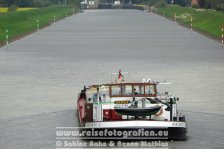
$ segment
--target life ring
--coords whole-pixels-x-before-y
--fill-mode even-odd
[[[156,113],[155,116],[158,117],[161,115],[162,115],[163,111],[163,107],[161,107],[159,112]]]

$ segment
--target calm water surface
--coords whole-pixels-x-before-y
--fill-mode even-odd
[[[102,83],[110,81],[110,73],[119,71],[118,69],[129,72],[125,77],[130,80],[136,80],[140,81],[144,78],[149,78],[160,81],[166,80],[172,82],[173,85],[159,87],[163,90],[180,97],[179,107],[187,116],[189,128],[189,137],[188,141],[173,142],[169,144],[170,148],[212,148],[221,149],[224,144],[224,128],[222,125],[224,122],[224,114],[223,110],[224,104],[224,50],[219,43],[206,37],[182,27],[171,21],[156,15],[136,10],[89,10],[68,18],[25,38],[10,44],[8,49],[5,47],[0,48],[0,129],[2,135],[0,145],[10,148],[18,147],[43,148],[55,148],[55,126],[77,126],[74,109],[75,109],[77,95],[80,89],[85,85],[89,85],[93,83]],[[14,143],[8,144],[7,141],[14,139]],[[12,131],[14,135],[10,137]]]

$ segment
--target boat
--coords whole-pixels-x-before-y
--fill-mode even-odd
[[[77,111],[81,130],[90,130],[94,129],[103,130],[109,129],[122,130],[137,130],[135,129],[153,130],[157,132],[160,130],[165,130],[168,132],[166,136],[159,136],[157,135],[144,137],[144,139],[172,139],[183,140],[187,138],[187,123],[184,116],[177,107],[177,105],[179,98],[175,96],[169,95],[168,92],[162,93],[157,90],[157,86],[161,84],[169,84],[166,82],[157,82],[150,79],[137,82],[135,81],[126,81],[119,70],[118,76],[114,82],[110,81],[109,83],[89,85],[88,87],[84,86],[78,96],[77,105]],[[134,139],[132,135],[126,139]],[[134,138],[137,139],[142,139],[139,136]],[[117,139],[117,136],[112,138]]]

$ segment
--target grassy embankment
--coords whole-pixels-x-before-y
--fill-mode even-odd
[[[191,8],[178,6],[176,5],[169,5],[166,7],[162,8],[158,8],[158,13],[162,15],[164,15],[169,18],[174,19],[175,14],[176,12],[176,18],[178,22],[182,23],[182,24],[190,27],[191,21],[191,17],[192,15],[193,29],[194,29],[201,32],[213,37],[217,39],[220,39],[221,37],[221,27],[224,26],[224,13],[222,12],[217,11],[213,10],[207,10]]]
[[[5,44],[6,38],[6,29],[8,29],[9,39],[10,40],[12,40],[18,37],[20,37],[29,33],[36,30],[37,28],[37,20],[39,20],[39,24],[40,28],[48,25],[54,21],[54,15],[56,19],[57,20],[72,14],[73,12],[73,8],[68,8],[61,6],[55,5],[57,6],[52,6],[44,8],[27,10],[28,11],[18,11],[14,12],[0,13],[0,45]]]
[[[38,9],[36,8],[28,7],[30,8],[17,8],[16,12],[17,11],[25,11],[34,9]],[[8,8],[6,7],[0,7],[0,13],[7,13],[8,12]]]

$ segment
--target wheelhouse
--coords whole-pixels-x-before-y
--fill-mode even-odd
[[[157,93],[156,84],[154,83],[123,83],[119,84],[110,84],[109,87],[109,93],[110,97],[156,97],[156,91]]]

